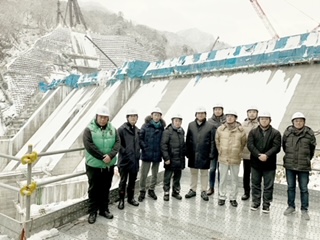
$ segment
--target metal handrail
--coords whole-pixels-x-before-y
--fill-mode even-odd
[[[41,182],[37,183],[37,186],[44,186],[44,185],[57,182],[68,179],[80,176],[85,174],[86,172],[82,171],[84,172],[80,172],[66,175],[59,177],[54,178],[56,179],[49,179],[41,180]]]
[[[16,187],[6,184],[2,183],[0,183],[0,187],[1,187],[11,190],[18,192],[20,191],[20,189]]]
[[[25,194],[26,198],[26,213],[25,220],[23,224],[23,231],[26,238],[28,237],[29,233],[29,222],[31,218],[30,214],[31,210],[31,195],[35,189],[39,186],[44,186],[44,185],[76,177],[80,176],[85,174],[85,172],[74,173],[58,177],[54,179],[47,180],[41,180],[41,182],[35,184],[31,183],[32,177],[32,170],[33,162],[27,162],[27,185],[20,189],[16,187],[6,184],[0,182],[0,187],[1,187],[18,192],[23,193],[27,192],[29,194]],[[84,150],[84,146],[79,148],[70,149],[64,150],[60,150],[48,152],[42,152],[36,155],[32,160],[38,160],[40,157],[45,156],[58,154],[71,152],[80,151]],[[23,164],[23,158],[27,156],[31,158],[30,155],[32,153],[33,149],[32,145],[29,144],[27,154],[20,158],[13,156],[0,153],[0,157],[22,162]],[[31,186],[35,187],[31,191]]]

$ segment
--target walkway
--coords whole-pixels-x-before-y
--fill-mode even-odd
[[[301,218],[300,210],[290,216],[284,216],[283,212],[286,208],[286,187],[281,185],[276,185],[274,200],[271,206],[270,214],[265,214],[260,211],[250,211],[250,201],[244,201],[238,200],[239,204],[238,208],[232,207],[227,201],[225,206],[218,206],[217,193],[210,197],[209,202],[202,201],[199,192],[195,198],[189,199],[184,198],[180,201],[170,198],[170,202],[164,202],[162,198],[163,196],[162,186],[160,184],[156,190],[158,197],[157,201],[147,197],[145,201],[138,207],[134,207],[130,205],[126,205],[124,210],[117,210],[117,203],[111,204],[110,209],[114,216],[114,220],[107,220],[99,216],[96,223],[91,225],[87,223],[87,216],[82,217],[76,221],[63,226],[59,230],[59,235],[51,238],[53,240],[69,240],[88,239],[92,240],[105,239],[151,239],[155,240],[162,239],[219,239],[223,240],[232,239],[288,239],[292,240],[305,239],[319,239],[320,233],[319,223],[320,221],[320,205],[319,201],[320,193],[317,191],[310,191],[310,213],[311,220],[307,221]],[[182,186],[182,195],[187,194],[189,187],[189,168],[183,171]],[[297,196],[297,206],[300,207],[299,193]],[[239,187],[239,200],[243,189]]]

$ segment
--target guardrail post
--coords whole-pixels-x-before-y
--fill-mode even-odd
[[[30,195],[26,195],[26,213],[24,225],[24,229],[26,238],[30,237],[29,236],[29,224],[31,208],[31,193]],[[32,175],[32,163],[28,163],[27,166],[27,185],[28,187],[31,183]],[[33,150],[33,146],[31,145],[32,144],[28,145],[28,154],[31,154]]]

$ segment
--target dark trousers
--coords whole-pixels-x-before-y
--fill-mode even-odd
[[[134,197],[135,182],[136,182],[138,172],[134,171],[132,171],[122,168],[120,168],[119,171],[120,175],[119,190],[119,195],[121,199],[124,199],[125,195],[125,194],[126,184],[127,186],[127,193],[128,201],[132,200]],[[127,185],[127,181],[128,181],[128,185]]]
[[[250,181],[251,171],[251,167],[250,160],[247,159],[243,159],[243,184],[244,192],[246,195],[250,195]]]
[[[173,177],[173,185],[172,187],[173,191],[179,193],[181,188],[180,185],[180,181],[182,173],[182,170],[169,170],[165,169],[164,174],[163,184],[163,188],[164,192],[169,192],[170,190],[171,177],[172,179]]]
[[[96,212],[98,211],[103,212],[108,210],[109,196],[109,192],[111,187],[113,175],[114,175],[114,167],[106,168],[107,169],[95,168],[91,167],[87,165],[86,166],[86,172],[88,179],[89,186],[88,191],[88,212],[91,213]]]
[[[261,203],[261,193],[262,191],[261,186],[262,178],[264,183],[263,190],[263,206],[268,207],[270,206],[270,202],[272,202],[273,196],[274,183],[275,175],[275,170],[267,170],[269,171],[260,170],[253,168],[251,168],[251,173],[252,197],[252,202],[256,205],[260,205]]]
[[[308,190],[309,176],[309,172],[295,171],[286,169],[286,176],[288,188],[287,192],[288,198],[288,206],[295,208],[295,204],[296,186],[296,180],[298,177],[298,182],[300,190],[301,210],[308,210],[309,204],[309,194]]]
[[[216,176],[216,172],[218,172],[218,183],[220,180],[220,175],[219,168],[219,164],[217,159],[213,159],[215,160],[211,160],[211,163],[209,175],[209,182],[210,188],[214,188],[215,184]]]

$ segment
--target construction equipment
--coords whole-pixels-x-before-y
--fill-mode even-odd
[[[87,26],[79,5],[77,0],[68,0],[67,3],[65,14],[64,18],[60,9],[60,1],[58,0],[57,5],[58,9],[57,10],[57,24],[59,24],[61,19],[64,25],[67,26],[67,25],[66,21],[69,16],[69,27],[73,28],[77,26],[78,25],[84,25],[82,26],[86,29],[84,30],[88,30]]]
[[[280,38],[276,31],[267,17],[265,13],[261,7],[257,0],[250,0],[250,1],[252,4],[259,17],[261,18],[265,26],[271,35],[273,39],[278,39]]]

